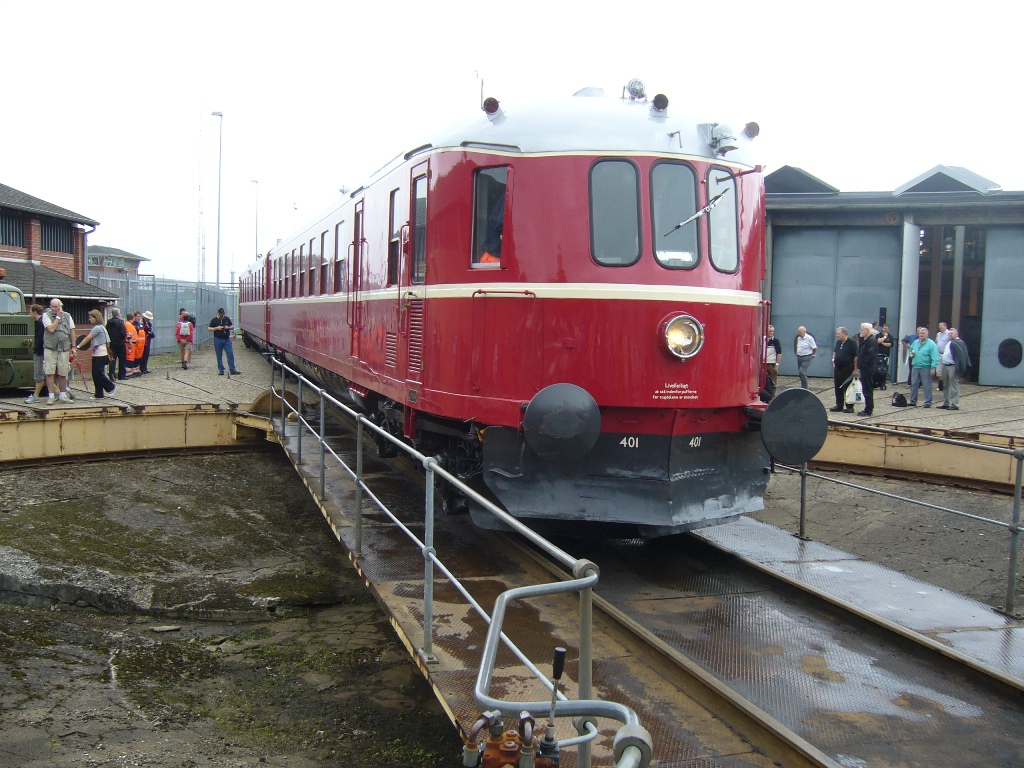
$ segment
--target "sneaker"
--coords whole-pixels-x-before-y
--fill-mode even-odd
[[[104,399],[104,397],[103,395],[95,396],[97,395],[92,395],[91,394],[90,399],[95,400],[100,399]]]
[[[111,388],[110,389],[107,394],[112,396],[116,389],[116,385],[112,384]]]
[[[56,402],[56,397],[52,394],[48,396],[46,403],[48,405],[54,405]]]
[[[241,373],[242,372],[235,370],[233,370],[229,372],[233,375],[240,375]]]
[[[218,371],[218,375],[219,375],[223,376],[225,372],[222,370],[220,371]]]
[[[952,406],[949,406],[948,410],[959,410],[959,407],[955,405],[950,405]]]
[[[24,402],[28,404],[36,403],[42,400],[33,394],[25,398]]]
[[[71,399],[66,392],[62,392],[58,395],[57,399],[62,402],[71,402]]]
[[[73,393],[69,390],[65,390],[64,393],[68,398],[71,402],[74,402],[75,398]]]

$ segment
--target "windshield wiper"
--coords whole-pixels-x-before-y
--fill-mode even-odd
[[[689,223],[707,214],[714,208],[729,189],[728,188],[711,199],[708,204],[685,220],[681,222],[663,235],[665,237]]]

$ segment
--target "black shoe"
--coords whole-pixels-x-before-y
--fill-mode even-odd
[[[222,370],[220,371],[218,371],[218,375],[219,375],[223,376],[225,372]]]
[[[916,407],[917,405],[917,403],[912,401],[908,403],[909,406],[913,406]]]
[[[944,410],[949,409],[949,406],[947,405],[941,405],[936,407],[939,409],[943,409]]]
[[[927,408],[931,408],[931,404],[927,403],[922,407]]]
[[[844,409],[845,414],[846,413],[851,413],[851,415],[854,411],[854,410],[853,406],[849,406]]]
[[[952,406],[949,406],[948,410],[959,410],[959,407],[954,405],[950,405]]]
[[[943,391],[943,384],[940,382],[938,385],[938,391]]]
[[[235,370],[233,370],[229,372],[233,375],[240,375],[241,373],[242,372]]]
[[[871,416],[872,412],[870,411],[864,410],[857,413],[858,416]]]
[[[841,412],[844,410],[843,409],[837,406],[838,407],[833,407],[829,408],[829,411],[834,412]]]

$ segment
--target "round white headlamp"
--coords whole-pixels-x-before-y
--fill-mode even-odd
[[[704,340],[704,328],[696,319],[688,315],[679,315],[672,318],[666,323],[664,333],[665,341],[668,351],[673,355],[684,360],[693,357],[702,347]]]

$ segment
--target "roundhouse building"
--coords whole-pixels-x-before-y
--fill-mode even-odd
[[[765,297],[772,301],[772,319],[780,338],[790,339],[803,324],[825,350],[831,347],[836,326],[856,329],[864,321],[888,322],[897,340],[915,332],[916,327],[926,325],[934,335],[940,320],[958,328],[973,358],[969,378],[988,385],[1024,386],[1022,347],[1024,340],[1024,192],[1010,192],[968,170],[940,165],[891,192],[843,192],[798,168],[786,166],[765,177],[768,232]],[[812,376],[831,377],[830,354],[820,354],[809,369]],[[791,345],[785,347],[780,373],[796,375],[796,361]],[[908,368],[900,358],[898,380],[906,380]]]

